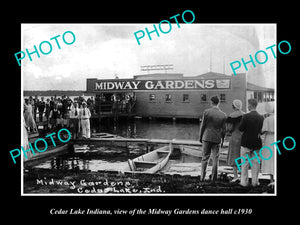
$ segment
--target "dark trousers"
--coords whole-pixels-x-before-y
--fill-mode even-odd
[[[212,181],[216,181],[217,179],[218,168],[219,158],[219,150],[220,144],[218,143],[203,141],[202,151],[201,170],[201,180],[203,181],[205,177],[206,173],[206,169],[210,158],[211,152],[212,154],[212,174],[211,179]]]
[[[39,112],[39,121],[40,123],[43,122],[43,112]]]
[[[78,137],[79,127],[79,119],[77,118],[70,118],[70,128],[72,135],[73,139],[76,139]]]

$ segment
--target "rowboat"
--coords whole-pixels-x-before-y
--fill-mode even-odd
[[[200,147],[196,146],[190,146],[180,145],[179,147],[181,154],[183,154],[197,157],[201,157],[202,155],[202,149],[201,151]]]
[[[143,155],[133,159],[132,160],[128,159],[128,163],[125,167],[121,169],[121,172],[127,173],[148,173],[153,174],[159,171],[165,167],[169,160],[169,158],[172,152],[172,146],[170,143],[170,145],[159,148]]]
[[[202,149],[200,147],[196,146],[179,145],[180,150],[181,154],[182,154],[198,157],[202,157]],[[227,151],[220,151],[219,154],[219,160],[221,161],[225,161],[226,163],[227,159]]]

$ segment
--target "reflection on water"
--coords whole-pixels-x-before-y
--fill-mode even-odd
[[[122,166],[123,168],[127,162],[127,158],[125,157],[104,158],[100,159],[99,158],[83,157],[64,155],[65,156],[60,156],[44,162],[34,167],[37,168],[53,169],[58,170],[89,170],[93,171],[104,170],[117,170],[115,171],[121,170]]]
[[[121,171],[127,164],[128,156],[116,156],[112,157],[96,156],[79,156],[67,154],[65,155],[59,156],[35,166],[35,168],[40,168],[58,170],[73,170],[88,171],[86,170],[95,171],[102,171],[106,170],[113,171]],[[192,156],[183,154],[180,155],[175,158],[177,159],[171,158],[166,166],[160,173],[170,174],[193,175],[198,176],[200,173],[200,169],[201,157]],[[219,163],[220,166],[224,166],[225,162],[220,160]],[[208,171],[212,170],[211,169],[211,159],[208,167]]]
[[[105,132],[109,133],[114,134],[128,138],[138,138],[161,139],[173,139],[198,140],[199,134],[199,122],[195,121],[178,121],[174,122],[170,120],[145,120],[137,119],[133,121],[121,121],[117,122],[107,121],[102,121],[99,125],[96,121],[92,125],[92,132]]]
[[[128,138],[138,138],[161,139],[176,139],[197,140],[199,133],[199,123],[195,121],[180,121],[174,122],[170,120],[150,120],[152,121],[145,120],[123,121],[115,122],[102,120],[100,125],[95,122],[91,124],[92,132],[106,132]],[[87,156],[89,155],[82,156],[66,154],[68,155],[59,156],[35,166],[35,168],[43,168],[61,170],[68,169],[89,170],[93,171],[104,170],[120,170],[127,163],[128,157],[121,155],[107,157],[101,156]],[[172,164],[185,163],[195,163],[199,164],[201,159],[193,157],[182,156],[179,160],[177,160]],[[94,151],[100,150],[111,151],[116,151],[116,149],[100,146],[96,142],[89,150]],[[130,152],[134,151],[141,155],[145,153],[143,147],[132,145],[130,148]],[[124,149],[118,149],[124,152]]]

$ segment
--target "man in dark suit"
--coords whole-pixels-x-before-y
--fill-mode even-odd
[[[219,148],[221,141],[225,134],[225,122],[227,117],[225,113],[220,110],[218,106],[219,104],[219,99],[217,96],[211,97],[211,103],[212,107],[204,111],[202,120],[200,128],[200,142],[203,143],[203,147],[201,165],[201,181],[203,181],[205,177],[207,165],[212,152],[212,158],[213,162],[212,169],[212,175],[211,179],[214,183],[217,178],[218,165],[219,153]]]
[[[241,180],[240,184],[243,186],[248,186],[248,176],[249,162],[251,166],[252,178],[252,186],[258,186],[258,178],[260,166],[260,158],[258,152],[262,146],[262,142],[260,136],[264,118],[256,110],[257,104],[257,100],[253,99],[248,99],[248,108],[250,112],[245,114],[242,119],[240,125],[239,130],[243,132],[241,142],[241,156],[248,160],[241,166]]]

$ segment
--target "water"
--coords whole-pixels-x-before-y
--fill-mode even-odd
[[[123,169],[127,164],[128,156],[117,156],[112,157],[94,156],[83,155],[79,156],[75,154],[76,155],[66,155],[60,156],[44,162],[34,167],[36,168],[40,168],[56,170],[68,170],[73,169],[84,171],[90,170],[91,171],[105,171],[103,170],[112,171],[123,171]],[[199,176],[201,171],[201,167],[200,165],[201,161],[201,157],[198,157],[182,154],[181,153],[180,157],[170,159],[168,163],[159,173],[168,174],[175,174],[195,176]],[[207,177],[211,172],[211,168],[212,164],[211,159],[207,168]],[[222,166],[226,165],[224,161],[220,161],[218,165]]]
[[[93,132],[105,132],[118,135],[123,137],[130,138],[138,138],[161,139],[173,139],[198,140],[199,138],[199,126],[200,126],[198,121],[191,121],[187,120],[174,122],[171,120],[151,120],[137,119],[133,121],[120,121],[116,123],[107,121],[102,122],[100,125],[96,122],[92,122],[91,127]]]
[[[171,120],[136,120],[132,121],[120,121],[115,123],[111,121],[104,121],[99,125],[97,122],[91,123],[91,128],[93,132],[106,132],[128,138],[138,138],[161,139],[174,139],[197,140],[199,133],[199,122],[193,121],[178,121],[174,122]],[[125,154],[118,156],[114,155],[109,157],[101,155],[74,155],[68,154],[66,155],[59,156],[35,166],[35,168],[44,168],[57,170],[68,169],[91,170],[91,171],[106,170],[121,170],[127,163],[128,158]],[[182,157],[180,159],[172,160],[172,164],[185,163],[195,163],[199,166],[200,158]],[[99,150],[100,151],[124,151],[124,149],[110,149],[110,147],[104,147],[95,145],[90,146],[90,150],[95,151]],[[131,152],[133,151],[138,152],[140,156],[145,153],[144,146],[134,145],[136,146],[129,146]]]
[[[102,158],[96,157],[86,157],[70,155],[62,155],[64,156],[59,156],[35,166],[35,168],[41,168],[57,170],[64,170],[68,169],[85,171],[88,170],[92,171],[105,170],[114,170],[118,171],[122,169],[121,168],[125,166],[127,162],[127,157]]]

